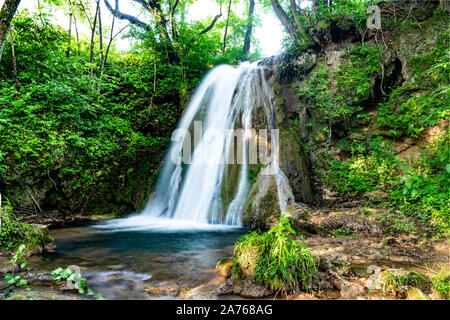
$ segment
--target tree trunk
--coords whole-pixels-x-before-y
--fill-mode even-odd
[[[76,17],[74,15],[73,19],[74,17],[74,24],[76,37],[77,49],[77,54],[79,55],[80,50],[79,35],[78,30]]]
[[[284,27],[290,36],[292,36],[295,40],[296,38],[296,31],[285,11],[283,9],[278,1],[279,0],[270,0],[273,9],[277,17]]]
[[[98,14],[98,23],[99,29],[98,27],[99,35],[99,58],[100,64],[102,64],[103,58],[103,38],[102,29],[101,12],[100,7],[99,5]],[[99,0],[98,0],[99,2],[101,1]]]
[[[98,88],[97,90],[99,94],[101,91],[101,83],[104,72],[105,65],[107,61],[108,56],[111,45],[115,37],[114,35],[115,15],[113,15],[110,32],[110,36],[106,50],[105,56],[101,62],[101,68],[100,75],[98,83]],[[115,0],[115,11],[119,10],[118,9],[118,1],[120,0]],[[117,36],[123,29],[122,29],[115,35]]]
[[[12,31],[10,28],[9,32],[10,34],[11,48],[12,54],[13,68],[13,72],[15,83],[16,91],[19,91],[19,85],[18,78],[17,67],[15,51],[13,39]]]
[[[299,14],[297,11],[297,7],[295,1],[296,0],[290,0],[290,5],[291,13],[294,19],[296,32],[296,36],[303,39],[299,39],[303,41],[304,41],[307,36],[305,27],[301,20],[299,18]]]
[[[174,40],[178,39],[178,36],[175,23],[175,12],[179,2],[179,0],[175,0],[175,2],[173,6],[170,11],[169,18],[171,27],[172,39]]]
[[[69,58],[70,54],[71,37],[72,23],[73,13],[70,13],[69,20],[69,25],[68,34],[69,32],[68,44],[66,52],[66,57]]]
[[[254,10],[255,2],[254,0],[249,0],[248,22],[247,30],[246,31],[244,40],[243,57],[244,61],[247,57],[250,49],[251,42],[251,39],[253,23],[253,14]]]
[[[229,0],[228,12],[227,17],[225,29],[224,34],[223,40],[223,44],[222,51],[225,52],[226,46],[226,40],[228,28],[229,23],[229,19],[230,15],[231,7],[232,0]]]
[[[96,9],[94,20],[92,27],[90,49],[90,73],[91,85],[91,89],[95,88],[94,87],[93,76],[93,66],[92,66],[94,58],[94,41],[95,31],[97,20],[99,8],[99,0],[97,0],[97,4]]]
[[[0,62],[1,60],[2,53],[4,46],[4,44],[6,40],[7,33],[9,29],[11,21],[15,13],[20,2],[20,0],[5,0],[5,1],[0,11]]]

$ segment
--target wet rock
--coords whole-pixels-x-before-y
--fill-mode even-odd
[[[329,277],[330,283],[332,283],[335,287],[339,289],[340,291],[341,296],[346,299],[352,299],[362,295],[366,292],[365,288],[361,285],[347,280],[335,272],[331,271],[329,271]]]
[[[342,229],[342,231],[363,232],[375,234],[381,232],[381,227],[378,223],[374,221],[370,221],[367,217],[354,214],[334,214],[334,215],[327,217],[322,221],[321,225],[326,228],[332,230]]]
[[[333,289],[334,287],[332,283],[328,281],[328,278],[325,272],[318,272],[317,276],[318,276],[320,283],[320,289],[322,290],[329,289]]]
[[[292,299],[297,300],[317,300],[319,299],[314,296],[314,295],[306,293],[301,293],[297,295]]]
[[[342,297],[348,299],[352,299],[362,295],[366,292],[364,287],[354,282],[346,281],[340,291]]]
[[[281,74],[285,77],[300,76],[304,76],[307,72],[313,68],[316,63],[317,59],[317,54],[308,52],[304,52],[300,54],[294,59],[290,59],[289,61],[283,61],[281,68]]]
[[[152,295],[161,296],[170,296],[174,297],[177,296],[180,290],[178,285],[174,282],[170,281],[171,282],[165,281],[158,281],[154,282],[151,282],[143,291]]]
[[[241,279],[234,279],[233,282],[231,278],[219,286],[218,291],[218,295],[234,294],[239,295],[246,298],[260,298],[268,296],[274,293],[266,287],[266,286],[256,282],[249,278]]]
[[[270,290],[265,286],[261,284],[255,282],[249,279],[244,279],[246,280],[238,282],[233,285],[233,290],[235,294],[240,295],[247,298],[260,298],[268,296],[272,294],[272,291]]]
[[[50,274],[46,273],[40,273],[42,274],[37,274],[36,276],[37,280],[41,281],[42,282],[52,282],[52,278]]]
[[[50,291],[46,290],[44,291],[36,288],[33,290],[25,290],[17,291],[6,300],[84,300],[91,299],[91,296],[85,296],[74,293],[72,294],[67,292],[63,293],[55,291]]]
[[[218,295],[224,295],[233,294],[233,284],[231,279],[228,279],[220,285],[218,289]]]

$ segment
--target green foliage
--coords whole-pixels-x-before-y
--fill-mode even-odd
[[[357,111],[360,111],[361,108],[357,106],[357,103],[368,99],[373,86],[372,80],[381,70],[381,51],[378,46],[365,43],[361,45],[353,45],[345,56],[346,61],[340,65],[338,70],[335,71],[336,75],[337,93],[335,99],[342,109],[337,113],[342,116],[347,117]]]
[[[69,39],[67,31],[51,23],[48,5],[42,5],[36,15],[24,10],[12,20],[19,87],[16,91],[12,67],[11,43],[8,36],[0,65],[0,168],[1,192],[10,199],[13,210],[26,215],[35,209],[27,190],[38,188],[43,195],[37,201],[44,212],[57,211],[61,215],[74,214],[106,214],[112,216],[139,209],[144,205],[157,175],[157,168],[187,99],[207,70],[220,62],[236,62],[241,58],[243,33],[247,22],[233,13],[230,17],[226,52],[222,53],[223,19],[208,33],[199,34],[211,20],[188,22],[184,18],[189,4],[179,3],[176,19],[178,37],[172,43],[175,62],[171,61],[170,52],[156,29],[147,32],[131,27],[127,36],[133,37],[134,43],[129,51],[119,53],[112,44],[100,82],[100,64],[97,58],[90,64],[90,41],[72,39],[70,57],[65,56]],[[94,42],[94,52],[97,57],[99,45],[97,35]],[[258,49],[253,45],[254,59],[258,57]],[[110,38],[106,25],[104,39]],[[76,15],[81,15],[80,10],[72,6]],[[58,6],[63,4],[59,1],[49,1]],[[92,66],[93,80],[89,74]]]
[[[343,57],[345,60],[333,74],[329,74],[328,68],[325,63],[319,63],[317,70],[308,80],[306,88],[302,91],[298,93],[300,99],[305,99],[312,107],[311,112],[317,115],[316,118],[324,122],[329,124],[329,131],[334,123],[343,122],[347,125],[354,115],[363,109],[358,105],[369,98],[372,88],[372,80],[381,70],[380,64],[381,52],[377,46],[366,44],[361,45],[353,45],[350,49]],[[336,85],[336,92],[332,92],[331,88]],[[365,116],[360,116],[364,119]]]
[[[304,91],[299,92],[299,97],[308,99],[310,101],[314,104],[316,109],[321,113],[326,120],[331,120],[336,118],[337,114],[335,113],[333,101],[329,90],[331,82],[331,80],[327,73],[327,69],[325,64],[320,64],[317,70],[311,77],[308,82],[308,86],[306,87]]]
[[[333,231],[333,233],[332,234],[336,236],[350,236],[354,235],[352,231],[350,230],[346,230],[348,231],[343,230],[343,227],[338,228],[337,230]]]
[[[322,178],[325,184],[331,186],[334,190],[343,195],[362,193],[380,188],[385,188],[390,185],[397,171],[398,160],[393,154],[393,150],[389,147],[388,142],[384,141],[380,136],[372,140],[369,146],[366,154],[361,154],[357,152],[354,156],[350,157],[345,163],[338,160],[332,160],[329,164],[329,168],[326,173],[322,173]]]
[[[412,162],[409,166],[405,165],[402,166],[404,174],[399,177],[400,181],[392,191],[390,199],[391,204],[398,207],[408,215],[414,216],[423,221],[428,221],[435,231],[444,236],[450,234],[450,201],[448,196],[450,188],[450,168],[449,164],[450,156],[449,144],[450,140],[450,135],[447,131],[446,133],[439,135],[430,141],[429,148],[424,150],[420,158]]]
[[[448,46],[450,35],[449,31],[444,31],[439,35],[436,46],[428,52],[414,57],[408,62],[413,71],[413,84],[410,86],[403,86],[396,89],[389,95],[386,102],[379,109],[377,119],[380,126],[387,128],[392,135],[396,136],[409,135],[407,136],[417,137],[427,128],[436,124],[439,120],[448,118],[450,115],[450,109],[448,103],[450,99],[450,50]]]
[[[54,282],[69,282],[74,284],[74,288],[78,291],[79,294],[96,295],[86,284],[86,280],[81,277],[81,275],[74,270],[60,267],[50,271],[50,274]]]
[[[415,222],[411,217],[407,217],[404,213],[384,213],[379,219],[384,225],[383,233],[388,234],[392,234],[396,235],[401,234],[406,234],[410,235],[418,232],[418,228]]]
[[[14,290],[13,288],[27,287],[28,283],[26,279],[23,278],[23,275],[15,274],[14,270],[12,273],[4,273],[4,279],[10,285],[2,289],[7,289],[3,295],[3,298],[8,298]],[[21,259],[26,247],[22,243],[18,248],[15,254],[11,260],[10,260],[13,265],[17,267],[19,271],[27,267],[28,263],[27,260]]]
[[[450,277],[449,273],[444,270],[442,270],[442,271],[430,277],[432,284],[432,288],[438,292],[441,297],[446,299],[450,299]]]
[[[450,159],[449,144],[450,140],[448,131],[431,138],[426,149],[422,150],[420,156],[407,162],[394,155],[393,150],[389,148],[388,143],[380,137],[373,140],[366,154],[355,154],[344,162],[337,160],[330,161],[329,168],[326,172],[318,172],[324,184],[329,186],[342,195],[353,195],[375,190],[387,190],[391,195],[384,205],[394,210],[400,210],[401,214],[397,215],[385,215],[381,220],[386,223],[385,233],[411,233],[417,230],[414,220],[406,219],[411,216],[419,222],[425,222],[434,230],[434,234],[438,236],[447,236],[450,231],[450,206],[448,195],[450,188],[450,168],[448,164]]]
[[[292,229],[290,219],[282,216],[275,226],[267,232],[264,233],[257,231],[252,232],[245,235],[236,243],[234,260],[236,270],[245,270],[252,269],[256,280],[270,287],[274,290],[285,294],[301,288],[308,290],[311,282],[317,273],[317,269],[314,257],[308,248],[304,246],[301,242],[292,239],[289,234],[295,235],[295,231]]]
[[[330,24],[334,23],[341,27],[344,30],[348,30],[351,26],[364,27],[368,17],[366,13],[367,8],[370,4],[369,2],[361,0],[336,0],[332,2],[332,9],[328,6],[326,1],[317,1],[316,8],[315,7],[316,13],[313,17],[312,24],[316,26],[316,28],[320,29],[328,27]]]
[[[406,273],[397,275],[388,271],[383,278],[382,290],[384,295],[390,292],[394,292],[398,286],[405,286],[420,287],[429,283],[429,279],[424,275],[414,271],[410,271]]]

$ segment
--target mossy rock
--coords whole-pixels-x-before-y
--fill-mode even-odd
[[[267,228],[271,223],[275,219],[279,216],[280,212],[278,201],[278,196],[276,182],[274,176],[264,176],[259,173],[256,181],[251,188],[244,206],[244,215],[242,220],[243,224],[252,228]]]
[[[218,271],[220,275],[227,278],[231,276],[231,274],[233,266],[233,259],[231,258],[226,258],[222,259],[217,263],[216,268]]]
[[[29,254],[39,254],[45,251],[48,245],[52,243],[55,240],[51,236],[48,229],[45,225],[34,224],[30,224],[25,233],[25,239],[24,243]]]
[[[429,300],[429,299],[420,289],[412,287],[411,287],[407,289],[406,294],[406,299],[409,300]]]
[[[261,253],[261,249],[257,246],[251,246],[246,248],[245,252],[241,251],[236,255],[236,265],[239,270],[240,275],[253,278],[255,277],[255,271],[258,264]]]

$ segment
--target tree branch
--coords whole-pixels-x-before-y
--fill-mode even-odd
[[[223,14],[219,14],[217,15],[216,15],[209,26],[200,32],[200,34],[203,34],[211,30],[214,26],[217,21],[222,15]]]
[[[121,12],[118,10],[113,9],[108,0],[104,0],[105,5],[110,12],[117,18],[123,20],[128,20],[130,23],[148,30],[150,29],[150,26],[146,23],[142,21],[131,15],[126,14]]]

